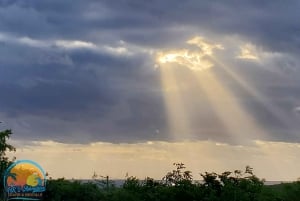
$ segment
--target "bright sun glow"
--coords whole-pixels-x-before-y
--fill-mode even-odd
[[[177,57],[178,57],[181,55],[177,53],[171,53],[167,54],[163,55],[163,54],[159,56],[159,59],[158,59],[160,63],[176,62]]]
[[[200,52],[194,52],[185,49],[181,50],[165,52],[160,52],[156,55],[158,55],[158,62],[162,64],[171,63],[179,65],[185,67],[189,68],[190,70],[201,71],[212,67],[213,65],[211,62],[203,58],[204,56],[205,55]]]
[[[187,41],[186,43],[190,45],[195,46],[199,49],[195,50],[185,49],[172,50],[168,51],[161,51],[157,53],[157,61],[161,64],[171,63],[188,68],[195,71],[200,71],[208,69],[212,67],[213,63],[209,60],[206,57],[213,54],[214,49],[224,49],[222,45],[208,42],[201,37],[197,36]]]

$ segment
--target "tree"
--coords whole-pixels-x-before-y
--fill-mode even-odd
[[[255,201],[259,200],[260,195],[263,185],[263,181],[258,178],[253,174],[253,170],[254,169],[247,165],[244,172],[240,170],[236,170],[233,172],[225,172],[218,176],[221,182],[222,186],[222,192],[220,196],[221,200],[226,201],[234,201],[238,200],[249,201]]]
[[[182,163],[173,163],[173,164],[175,167],[175,169],[170,172],[168,172],[166,176],[162,179],[165,183],[167,185],[171,186],[175,186],[185,184],[191,184],[193,179],[192,178],[192,172],[187,170],[186,171],[182,171],[186,168],[184,164]]]
[[[95,201],[104,200],[104,195],[102,191],[100,190],[96,184],[90,182],[86,183],[78,181],[70,181],[63,178],[58,178],[60,179],[52,180],[48,180],[47,182],[47,186],[46,191],[44,197],[44,201],[62,201],[60,200],[69,201],[83,201],[81,200]]]
[[[204,200],[215,201],[219,200],[222,190],[222,185],[219,179],[219,175],[218,174],[214,172],[211,173],[207,172],[203,173],[205,174],[200,174],[203,179],[203,183],[201,186],[203,193]]]
[[[7,152],[11,152],[16,150],[14,146],[10,145],[7,141],[10,137],[12,135],[12,131],[9,129],[7,129],[3,131],[0,131],[0,174],[1,178],[0,187],[0,194],[2,198],[3,196],[3,191],[4,189],[3,182],[2,182],[4,174],[7,168],[12,164],[15,159],[15,158],[10,159],[6,154]]]

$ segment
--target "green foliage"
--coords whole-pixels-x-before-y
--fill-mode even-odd
[[[201,174],[203,181],[199,183],[193,182],[190,171],[186,171],[183,163],[174,163],[175,169],[167,173],[161,182],[148,177],[141,181],[134,176],[127,177],[124,183],[121,187],[113,187],[106,188],[100,183],[81,183],[77,181],[69,181],[64,179],[48,180],[47,189],[45,195],[45,201],[58,201],[62,200],[67,201],[87,200],[92,201],[166,201],[291,201],[300,201],[300,181],[291,183],[269,186],[263,185],[263,180],[261,180],[254,175],[251,167],[247,166],[244,171],[236,170],[232,172],[226,171],[221,174],[205,172]],[[108,181],[108,177],[104,177],[104,181]]]
[[[133,176],[127,177],[123,185],[120,187],[103,188],[102,183],[82,183],[75,181],[69,181],[62,179],[48,181],[48,185],[46,194],[45,201],[70,200],[74,201],[79,200],[87,200],[124,201],[184,201],[238,201],[259,201],[266,200],[274,194],[269,189],[265,189],[262,181],[257,178],[253,173],[252,168],[247,166],[245,171],[236,170],[232,172],[227,171],[221,174],[205,172],[202,176],[204,182],[198,183],[194,182],[191,176],[191,172],[186,170],[186,167],[181,163],[174,163],[175,168],[166,174],[162,181],[157,181],[148,177],[141,181],[137,178]],[[271,197],[276,198],[276,196]]]
[[[191,171],[184,171],[185,167],[186,168],[183,163],[174,163],[175,169],[170,172],[169,171],[165,177],[163,177],[163,181],[164,181],[166,185],[170,186],[187,185],[191,184],[192,180],[192,176]]]
[[[211,173],[206,172],[203,174],[199,174],[201,175],[203,179],[203,183],[201,186],[204,198],[203,200],[208,200],[213,201],[218,200],[221,194],[222,186],[218,178],[220,176],[213,172],[214,173]]]
[[[123,188],[130,191],[137,191],[140,187],[140,182],[136,177],[132,176],[131,176],[129,177],[125,180],[125,181],[123,185]]]
[[[222,185],[222,191],[220,197],[225,201],[234,200],[232,201],[238,200],[257,201],[263,185],[263,182],[258,179],[253,173],[252,169],[248,166],[247,166],[244,172],[237,170],[234,171],[233,174],[230,172],[224,172],[223,174],[219,175],[220,181]]]
[[[282,183],[277,185],[267,186],[265,188],[261,197],[268,198],[264,200],[266,200],[271,197],[274,197],[274,200],[279,201],[300,201],[300,181],[294,181],[296,182],[288,183]]]
[[[283,201],[282,196],[280,196],[280,191],[274,189],[274,186],[277,186],[275,185],[271,186],[263,186],[261,192],[259,196],[259,201]],[[290,200],[289,198],[288,200]]]
[[[7,141],[10,137],[11,134],[12,136],[12,131],[10,130],[5,130],[0,132],[0,169],[1,173],[3,173],[11,163],[12,161],[6,155],[7,151],[11,152],[16,150],[15,147],[7,143]]]
[[[12,135],[12,131],[8,129],[7,130],[1,131],[0,132],[0,172],[1,176],[0,189],[0,196],[2,199],[4,190],[3,183],[3,177],[6,170],[12,163],[15,159],[16,158],[10,159],[8,158],[6,154],[7,152],[11,152],[16,150],[14,146],[10,145],[7,141],[10,137]],[[15,175],[11,175],[12,177]]]
[[[45,201],[62,201],[60,200],[69,201],[79,201],[84,200],[95,201],[104,200],[104,195],[99,189],[97,185],[92,183],[81,183],[78,181],[70,181],[66,180],[63,178],[60,179],[47,181],[47,186],[44,198]]]

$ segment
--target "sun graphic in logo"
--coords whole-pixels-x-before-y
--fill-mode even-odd
[[[33,173],[33,174],[27,177],[26,184],[30,186],[34,187],[40,184],[41,184],[41,179],[38,175],[37,173]]]

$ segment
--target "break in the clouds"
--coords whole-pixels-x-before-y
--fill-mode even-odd
[[[265,1],[233,1],[229,2],[156,0],[150,1],[72,1],[16,1],[0,1],[0,119],[9,127],[13,128],[17,138],[29,140],[52,140],[62,142],[88,143],[93,141],[122,142],[133,142],[153,140],[210,140],[235,143],[234,135],[239,135],[247,140],[300,141],[297,131],[299,130],[300,62],[297,56],[300,52],[299,1]],[[175,78],[164,74],[164,70],[171,67]]]

